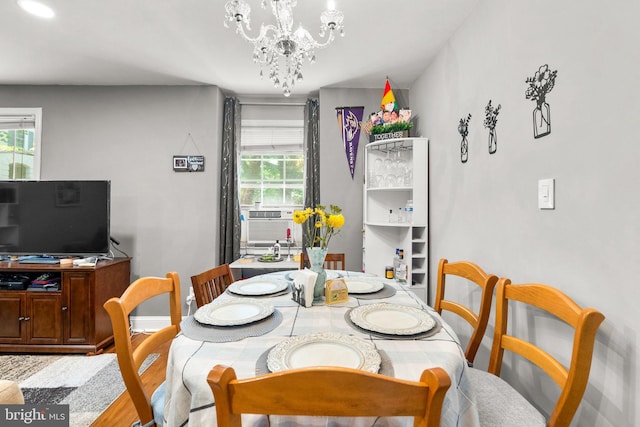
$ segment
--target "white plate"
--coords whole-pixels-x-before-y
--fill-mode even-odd
[[[262,278],[260,279],[252,279],[236,281],[230,285],[227,289],[231,292],[239,295],[254,296],[273,294],[287,289],[288,284],[284,281],[280,280]]]
[[[267,302],[255,299],[233,298],[235,299],[216,300],[199,308],[194,314],[195,319],[200,323],[217,326],[231,326],[248,324],[265,318],[272,314],[274,310],[274,306]]]
[[[342,274],[336,271],[332,270],[325,270],[327,276],[326,280],[331,280],[339,278],[342,278],[343,276]],[[297,270],[299,271],[293,271],[286,273],[285,278],[286,280],[293,281],[295,278],[296,273],[301,270]]]
[[[274,347],[269,353],[267,359],[267,366],[272,373],[284,370],[314,366],[332,366],[347,367],[377,373],[381,363],[381,357],[373,344],[352,336],[336,333],[325,332],[298,336],[287,339]]]
[[[379,303],[375,304],[365,305],[354,308],[350,313],[351,322],[364,329],[375,332],[394,335],[412,335],[428,331],[435,327],[436,323],[433,317],[424,311],[411,307],[396,304],[386,303]]]
[[[344,280],[347,285],[348,293],[353,294],[363,294],[376,292],[381,290],[384,286],[384,282],[379,279],[372,278],[358,277],[351,277],[347,278],[344,278]]]

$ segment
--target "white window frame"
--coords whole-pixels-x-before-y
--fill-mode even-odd
[[[240,155],[238,160],[240,163],[243,154],[249,155],[280,154],[286,155],[294,153],[302,155],[304,160],[304,142],[300,140],[300,148],[293,150],[291,145],[287,144],[282,145],[280,151],[276,140],[269,143],[258,145],[251,144],[246,151],[243,147],[245,146],[241,137]],[[304,120],[241,120],[241,128],[256,127],[265,127],[284,128],[288,127],[304,129]],[[304,198],[304,187],[306,166],[303,171],[302,186],[303,196]],[[290,205],[294,207],[299,205]],[[245,207],[250,205],[242,205]],[[259,148],[264,146],[264,149]],[[241,169],[238,166],[238,171]]]
[[[42,120],[42,108],[0,108],[0,120],[5,119],[5,121],[15,118],[16,122],[31,121],[31,117],[33,117],[34,127],[34,155],[33,176],[27,180],[39,180],[41,172],[41,142]],[[14,128],[19,130],[19,127]]]

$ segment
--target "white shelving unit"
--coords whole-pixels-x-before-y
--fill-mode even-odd
[[[392,266],[396,248],[403,248],[405,261],[408,266],[408,278],[407,283],[423,299],[427,302],[428,233],[428,138],[404,138],[386,140],[367,144],[365,148],[365,175],[363,211],[364,230],[363,239],[363,270],[384,277],[385,266]],[[409,221],[398,222],[397,217],[400,210],[403,214],[408,200],[412,200],[413,212]]]

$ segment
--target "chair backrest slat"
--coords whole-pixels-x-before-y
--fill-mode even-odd
[[[178,274],[170,271],[165,278],[155,277],[142,277],[131,283],[122,296],[109,299],[104,306],[111,319],[118,362],[124,382],[142,424],[144,425],[154,420],[150,397],[152,395],[144,388],[139,372],[140,367],[149,354],[156,350],[160,345],[172,340],[180,331],[180,323],[182,319],[180,295],[180,282]],[[134,348],[132,344],[129,317],[130,313],[143,302],[163,294],[168,294],[171,325],[147,335],[144,341]]]
[[[200,307],[211,302],[223,293],[234,281],[233,275],[228,264],[223,264],[193,276],[191,276],[191,280],[197,307]]]
[[[440,425],[443,399],[451,383],[448,375],[441,367],[424,370],[419,382],[408,381],[355,369],[336,367],[313,367],[289,370],[238,380],[233,368],[217,364],[209,373],[208,380],[214,395],[218,424],[231,427],[241,427],[240,414],[245,413],[279,415],[342,416],[413,416],[415,426],[435,427]]]
[[[327,253],[324,261],[323,268],[331,270],[345,270],[345,253]],[[308,256],[305,252],[302,252],[300,259],[300,269],[310,268],[310,264]]]
[[[509,279],[503,278],[497,283],[496,300],[496,324],[488,371],[499,376],[501,372],[503,356],[505,350],[515,353],[535,364],[554,380],[561,390],[559,397],[548,421],[548,427],[562,427],[569,426],[582,399],[588,380],[597,330],[605,318],[603,314],[592,308],[583,309],[560,290],[544,284],[511,284]],[[573,347],[569,365],[565,366],[543,349],[531,342],[508,332],[509,301],[515,301],[536,307],[562,320],[574,328]]]
[[[434,308],[440,315],[445,310],[452,312],[461,317],[471,325],[473,332],[468,342],[465,352],[465,356],[469,363],[473,363],[485,332],[490,314],[493,292],[498,279],[496,275],[486,273],[483,269],[474,263],[467,261],[450,262],[446,259],[441,259],[438,266],[437,285]],[[457,276],[466,279],[471,284],[476,285],[482,289],[480,306],[477,312],[457,301],[445,299],[446,276]]]

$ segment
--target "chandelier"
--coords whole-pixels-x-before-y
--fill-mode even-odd
[[[268,68],[268,75],[276,88],[281,86],[285,96],[290,96],[294,83],[303,79],[302,64],[305,59],[312,63],[315,62],[315,49],[327,47],[335,38],[335,32],[339,31],[343,37],[343,14],[330,5],[320,16],[321,25],[319,34],[324,41],[316,41],[307,30],[300,25],[297,29],[293,31],[293,8],[297,5],[297,0],[262,0],[262,9],[267,9],[267,3],[271,3],[271,9],[277,24],[261,25],[260,32],[255,38],[249,37],[245,31],[250,29],[250,17],[251,7],[243,0],[230,0],[225,5],[226,12],[224,25],[228,28],[230,23],[236,21],[236,33],[240,34],[243,38],[254,45],[253,56],[253,61],[260,64],[260,77],[263,78],[263,68]]]

